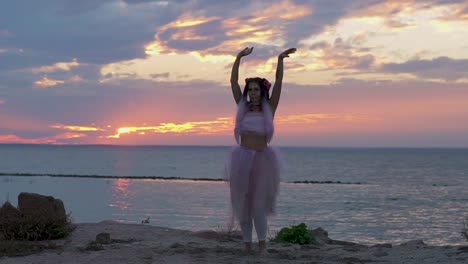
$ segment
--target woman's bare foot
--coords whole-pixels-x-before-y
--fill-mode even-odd
[[[265,256],[266,254],[266,241],[264,240],[260,240],[259,243],[259,252],[260,256]]]
[[[252,242],[245,242],[245,248],[244,246],[245,252],[245,253],[250,254],[252,253]]]

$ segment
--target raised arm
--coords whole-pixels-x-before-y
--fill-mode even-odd
[[[281,93],[282,84],[283,76],[283,60],[285,57],[289,57],[289,54],[296,52],[296,48],[290,48],[281,53],[278,57],[278,61],[277,65],[275,83],[273,87],[273,89],[269,102],[270,102],[270,106],[274,115],[278,106]]]
[[[238,76],[240,61],[241,57],[249,55],[253,51],[253,47],[249,48],[247,47],[238,54],[232,68],[230,81],[233,95],[236,103],[237,104],[239,103],[242,97],[242,94],[240,86],[238,82]]]

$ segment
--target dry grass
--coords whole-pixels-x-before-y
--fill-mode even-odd
[[[0,222],[0,236],[5,240],[32,241],[58,239],[66,237],[72,230],[71,222],[69,216],[63,219],[55,219],[36,217],[26,217],[22,216],[16,221],[10,221]]]

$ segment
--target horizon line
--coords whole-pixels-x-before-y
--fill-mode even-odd
[[[41,146],[64,146],[68,147],[75,146],[93,146],[116,147],[231,147],[236,146],[236,144],[226,145],[202,145],[190,144],[184,145],[152,144],[66,144],[44,143],[1,143],[0,141],[0,146],[5,145],[18,145]],[[320,148],[339,149],[374,149],[378,148],[395,149],[468,149],[468,146],[462,146],[458,147],[450,146],[384,146],[386,145],[378,146],[319,146],[315,145],[308,146],[286,145],[272,145],[273,147],[284,148]]]

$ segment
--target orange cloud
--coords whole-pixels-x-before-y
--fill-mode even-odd
[[[309,5],[306,4],[302,5],[297,5],[289,1],[282,1],[281,3],[273,5],[272,6],[271,8],[265,10],[263,14],[269,14],[274,17],[275,16],[277,16],[284,20],[294,20],[311,14],[312,10]]]
[[[60,80],[50,79],[46,76],[48,75],[44,75],[41,79],[35,82],[34,83],[35,86],[43,88],[55,86],[64,83],[64,81]]]
[[[191,29],[179,29],[178,32],[175,33],[171,35],[171,39],[174,40],[185,40],[189,41],[198,40],[207,40],[211,38],[212,37],[206,36],[200,36],[196,35],[194,31]]]
[[[285,30],[280,26],[272,26],[272,23],[279,20],[294,20],[311,14],[312,10],[309,5],[297,5],[287,0],[276,4],[272,5],[265,9],[255,11],[251,18],[243,20],[236,18],[232,18],[222,21],[222,24],[225,29],[226,36],[233,37],[238,37],[241,39],[235,40],[228,40],[221,44],[220,47],[225,47],[230,42],[234,42],[232,46],[237,48],[249,43],[271,43],[271,41],[275,36],[279,36],[282,30]],[[271,23],[263,24],[268,21],[271,21]]]
[[[467,13],[468,7],[468,3],[455,3],[457,4],[452,4],[447,7],[444,11],[444,15],[440,17],[437,18],[437,20],[452,21],[464,21],[468,20],[468,11]]]
[[[348,122],[360,122],[375,121],[379,119],[361,114],[332,114],[318,113],[316,114],[301,114],[293,115],[279,116],[275,118],[275,123],[278,125],[282,125],[305,124],[313,124],[317,123],[321,120],[330,120],[330,119]]]
[[[359,10],[352,14],[355,17],[363,17],[376,16],[384,18],[388,18],[400,13],[404,12],[410,16],[416,12],[421,9],[416,7],[414,1],[402,0],[396,0],[392,1],[385,1],[381,3],[373,5],[369,5],[366,9],[365,7]]]
[[[163,51],[166,51],[167,47],[161,42],[157,36],[156,35],[156,40],[150,43],[145,46],[145,54],[150,55],[158,55],[165,52]]]
[[[259,11],[259,12],[255,11],[255,17],[247,21],[253,23],[280,18],[282,20],[294,20],[311,14],[312,12],[311,6],[306,4],[302,5],[296,4],[288,0],[276,3],[265,9]]]
[[[58,124],[54,125],[51,125],[50,127],[64,130],[75,131],[84,131],[88,132],[99,131],[106,131],[103,129],[94,127],[80,126],[70,126]]]
[[[71,62],[59,62],[52,65],[46,66],[40,66],[42,67],[32,69],[32,72],[36,74],[37,73],[53,72],[61,70],[62,71],[70,71],[72,67],[76,67],[80,65],[75,57]]]
[[[177,54],[177,50],[169,48],[164,41],[159,38],[159,35],[165,32],[170,29],[175,29],[177,32],[172,33],[170,37],[171,40],[183,40],[187,41],[200,40],[206,40],[211,39],[211,35],[205,35],[201,36],[196,34],[194,30],[195,27],[212,21],[219,20],[219,17],[193,17],[189,14],[182,14],[177,20],[160,27],[155,35],[155,40],[145,46],[145,53],[148,55],[157,55],[166,53],[173,54]]]
[[[221,19],[218,17],[201,17],[195,18],[193,17],[189,14],[183,14],[183,15],[179,17],[179,19],[163,26],[159,29],[164,31],[171,28],[180,28],[191,27],[200,25],[216,20]]]
[[[43,88],[55,86],[60,84],[72,82],[73,83],[79,82],[83,81],[83,78],[78,75],[75,75],[65,80],[51,79],[46,75],[44,75],[41,79],[35,82],[34,83],[35,86]]]
[[[122,127],[118,129],[115,135],[108,136],[108,138],[119,138],[123,134],[128,134],[137,133],[141,134],[145,132],[150,132],[163,134],[172,133],[177,134],[184,133],[188,133],[204,135],[214,134],[232,129],[232,118],[220,117],[215,120],[211,121],[202,121],[179,123],[162,123],[158,126],[127,127]]]

